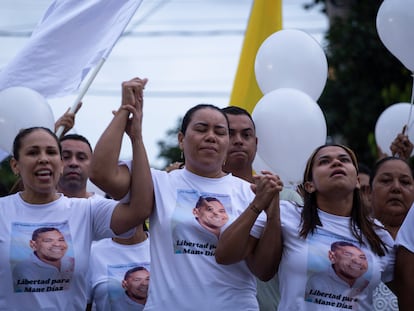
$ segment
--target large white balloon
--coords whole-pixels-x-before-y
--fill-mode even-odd
[[[50,106],[42,95],[31,89],[24,87],[13,87],[2,90],[0,94],[0,148],[11,154],[13,141],[20,129],[35,126],[42,126],[54,130],[54,116]]]
[[[286,29],[274,33],[267,38],[259,48],[255,60],[255,73],[257,82],[259,87],[264,94],[279,88],[294,88],[303,91],[316,101],[320,96],[325,86],[328,73],[328,65],[325,53],[319,43],[312,37],[304,31],[293,29]]]
[[[384,0],[378,10],[376,22],[377,31],[381,40],[388,50],[401,61],[403,65],[411,71],[414,71],[414,0]]]
[[[403,126],[406,125],[410,118],[410,123],[406,132],[411,142],[414,142],[414,107],[409,103],[397,103],[390,106],[383,111],[377,120],[375,127],[375,137],[377,146],[381,149],[382,152],[388,154],[386,155],[391,155],[390,147],[392,142],[398,134],[402,132]],[[414,155],[414,152],[410,155]],[[411,118],[409,117],[411,113]]]
[[[255,123],[258,140],[258,152],[259,159],[262,159],[266,165],[270,166],[274,172],[280,176],[283,182],[287,185],[295,185],[301,182],[307,159],[311,154],[315,148],[325,143],[327,135],[327,130],[325,118],[319,106],[310,96],[299,90],[287,88],[280,88],[265,94],[257,104],[252,112],[252,116]]]

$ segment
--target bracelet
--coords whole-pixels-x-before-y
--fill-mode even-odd
[[[252,203],[249,207],[249,209],[250,209],[255,213],[258,215],[262,212],[253,204]]]

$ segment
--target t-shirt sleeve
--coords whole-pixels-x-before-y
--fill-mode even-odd
[[[131,172],[132,162],[131,160],[121,160],[123,161],[119,161],[118,164],[120,166],[127,166],[127,167],[130,173]],[[128,190],[127,194],[122,198],[119,201],[119,202],[125,204],[123,203],[128,203],[130,200],[130,191]]]
[[[414,207],[412,206],[409,211],[403,223],[398,232],[396,240],[396,244],[399,245],[403,246],[407,249],[412,252],[414,252],[414,234],[412,233],[412,229],[414,225]]]
[[[258,239],[261,237],[263,231],[266,224],[267,219],[266,215],[264,211],[262,211],[258,216],[250,232],[250,235]]]

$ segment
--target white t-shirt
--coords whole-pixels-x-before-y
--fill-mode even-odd
[[[396,244],[399,245],[403,246],[410,251],[414,253],[414,236],[413,232],[414,222],[414,203],[413,206],[410,208],[406,217],[397,234],[396,240]]]
[[[342,217],[318,211],[323,227],[317,227],[316,231],[305,239],[298,237],[301,226],[301,208],[288,201],[281,201],[281,217],[284,248],[282,258],[278,272],[281,297],[278,310],[338,310],[342,309],[361,310],[372,310],[372,298],[374,289],[378,286],[381,279],[385,282],[392,281],[395,258],[394,240],[385,229],[375,230],[388,247],[389,251],[385,256],[380,257],[374,253],[367,246],[368,244],[364,238],[365,245],[360,245],[351,233],[350,226],[350,217]],[[365,265],[365,272],[359,276],[354,285],[348,287],[342,282],[336,282],[338,279],[332,267],[333,263],[330,260],[329,251],[333,242],[342,242],[351,243],[362,251]],[[313,283],[312,278],[319,278],[319,282]],[[352,265],[362,265],[361,262],[356,261]],[[321,280],[323,273],[325,278]]]
[[[244,261],[230,265],[219,265],[214,259],[217,238],[213,235],[207,236],[198,231],[200,227],[194,220],[193,210],[200,196],[213,197],[220,200],[229,216],[229,220],[221,230],[229,225],[236,217],[240,215],[253,199],[254,195],[250,188],[250,184],[243,180],[230,175],[220,178],[206,178],[195,175],[184,168],[175,170],[169,173],[162,171],[152,170],[155,194],[155,207],[150,219],[151,245],[151,270],[150,293],[144,310],[178,310],[182,311],[191,310],[203,311],[218,310],[258,310],[258,304],[255,296],[256,292],[255,278]],[[258,238],[261,233],[265,220],[263,212],[257,222],[260,226],[255,225],[250,234]]]
[[[122,284],[125,274],[130,269],[136,267],[143,267],[150,272],[150,241],[148,237],[146,240],[140,243],[130,245],[126,245],[115,242],[111,239],[103,239],[93,244],[91,250],[91,255],[89,277],[91,289],[91,294],[93,302],[93,310],[102,311],[125,310],[123,311],[143,309],[144,306],[130,299],[125,293],[125,289],[123,289]]]
[[[87,284],[85,276],[89,266],[90,247],[93,240],[115,236],[110,227],[110,221],[113,210],[117,202],[94,196],[88,199],[68,198],[61,195],[59,199],[47,204],[36,205],[25,203],[19,193],[0,198],[0,310],[81,310],[85,308],[87,299],[86,294]],[[65,257],[70,258],[70,264],[67,262],[63,264],[64,276],[57,277],[56,271],[42,268],[43,276],[32,273],[25,275],[17,274],[19,279],[14,279],[12,272],[15,266],[25,260],[31,260],[33,252],[29,245],[33,231],[41,227],[51,227],[56,228],[62,233],[67,244]],[[24,285],[15,288],[14,284]]]

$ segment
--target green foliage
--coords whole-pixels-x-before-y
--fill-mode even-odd
[[[345,19],[335,19],[326,35],[327,44],[326,51],[330,71],[330,75],[323,93],[318,101],[327,119],[328,131],[334,142],[344,143],[353,149],[361,162],[372,164],[377,157],[374,133],[377,119],[387,107],[398,102],[410,102],[410,98],[412,82],[410,73],[383,45],[376,31],[376,17],[381,1],[373,0],[366,0],[362,1],[354,1]],[[319,0],[314,0],[314,3],[326,2]]]
[[[171,163],[178,161],[183,161],[180,148],[179,149],[177,137],[182,120],[180,117],[177,121],[176,127],[167,131],[165,140],[161,140],[157,142],[158,146],[159,146],[160,150],[158,157],[164,160],[166,164],[165,166]]]
[[[10,167],[9,160],[10,162],[10,157],[8,157],[1,162],[0,163],[0,196],[3,196],[8,194],[17,180],[17,176],[15,176]]]

